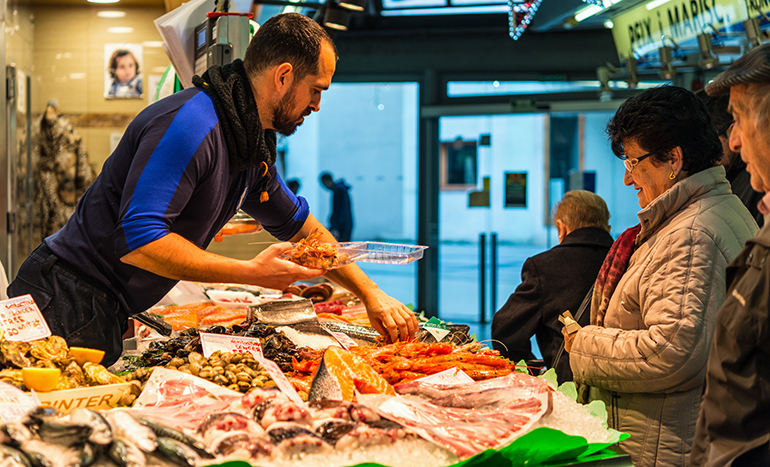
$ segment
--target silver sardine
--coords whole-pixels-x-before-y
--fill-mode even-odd
[[[108,451],[108,456],[120,467],[146,467],[146,457],[143,451],[131,441],[120,437],[115,437]]]
[[[194,449],[181,442],[171,438],[160,437],[157,439],[158,443],[158,451],[164,455],[170,461],[182,467],[195,467],[200,459]]]
[[[91,427],[92,432],[88,439],[89,442],[100,445],[109,445],[112,441],[113,437],[111,427],[105,418],[99,413],[93,410],[85,408],[78,408],[69,413],[69,418],[70,422]]]
[[[204,444],[200,441],[180,431],[151,419],[146,417],[136,417],[139,422],[153,430],[154,433],[159,437],[171,438],[185,444],[195,450],[198,455],[206,459],[213,459],[215,456],[209,452]]]
[[[141,449],[146,452],[152,452],[156,449],[158,444],[155,433],[149,428],[143,425],[127,412],[122,410],[113,410],[107,413],[107,417],[112,429],[114,435],[132,440]]]

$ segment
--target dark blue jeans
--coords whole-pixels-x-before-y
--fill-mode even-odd
[[[102,364],[107,367],[119,359],[122,349],[122,337],[127,328],[127,315],[121,310],[117,300],[109,293],[80,275],[72,268],[65,264],[43,243],[23,263],[17,276],[7,289],[9,297],[31,294],[42,313],[52,333],[65,338],[69,346],[93,348],[105,351],[105,356]]]

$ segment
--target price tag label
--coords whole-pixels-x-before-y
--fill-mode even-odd
[[[288,380],[276,363],[260,355],[256,359],[267,371],[272,380],[275,381],[277,388],[293,401],[299,404],[304,404],[304,403],[297,393],[293,386]]]
[[[0,382],[0,422],[9,423],[19,422],[25,417],[28,412],[41,404],[36,399],[34,392],[30,395],[6,383]]]
[[[264,357],[261,348],[261,344],[259,338],[253,338],[210,333],[200,333],[203,356],[208,357],[216,351],[238,353],[250,353],[266,370],[271,379],[275,382],[278,389],[295,402],[302,404],[303,402],[292,385],[275,362]]]
[[[471,377],[461,370],[457,368],[451,368],[441,372],[416,380],[421,382],[439,385],[457,385],[473,383],[474,381]]]
[[[0,302],[0,327],[4,334],[4,339],[11,341],[30,341],[45,338],[52,334],[43,316],[31,295],[28,294]]]
[[[222,352],[241,353],[248,353],[257,358],[262,358],[261,344],[259,338],[245,337],[211,333],[200,333],[201,343],[204,357],[208,357],[213,353],[218,350]]]
[[[439,342],[451,332],[446,325],[435,317],[431,317],[429,321],[421,326],[432,335],[433,335],[437,342]]]
[[[339,343],[344,349],[349,350],[353,347],[358,347],[359,345],[357,342],[347,335],[343,333],[339,332],[329,331],[332,335]]]

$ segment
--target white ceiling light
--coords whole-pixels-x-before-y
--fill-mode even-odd
[[[646,9],[649,11],[653,10],[658,7],[663,5],[669,2],[671,0],[654,0],[646,4]]]
[[[142,44],[144,47],[151,48],[162,48],[163,46],[163,41],[143,41]]]
[[[86,0],[90,3],[106,4],[117,3],[120,1],[118,0]]]
[[[603,11],[605,9],[601,6],[595,5],[590,5],[581,9],[576,13],[574,17],[575,21],[580,22]]]
[[[574,16],[574,20],[577,22],[580,22],[588,18],[596,15],[603,12],[610,7],[621,2],[623,0],[604,0],[598,3],[593,3],[588,6],[578,10]],[[587,0],[582,1],[587,2]]]
[[[111,27],[107,29],[108,34],[109,33],[120,34],[125,34],[132,33],[135,29],[131,27]]]
[[[126,12],[122,11],[110,11],[104,10],[106,11],[99,11],[97,14],[98,17],[105,18],[122,18],[126,16]]]

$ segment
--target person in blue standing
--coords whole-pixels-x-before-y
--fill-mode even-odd
[[[72,217],[62,229],[47,238],[24,262],[7,292],[11,297],[31,293],[53,333],[65,338],[69,345],[104,349],[106,366],[119,359],[128,316],[146,310],[164,296],[179,280],[243,283],[282,289],[297,280],[323,275],[355,293],[364,302],[373,327],[393,340],[414,336],[417,324],[412,311],[386,294],[354,264],[331,271],[308,269],[280,258],[292,246],[285,242],[270,246],[251,260],[235,260],[205,250],[218,231],[241,209],[259,221],[267,231],[280,240],[297,241],[319,228],[323,242],[335,239],[310,213],[306,199],[293,195],[276,173],[276,132],[290,136],[311,112],[320,110],[321,92],[329,88],[338,57],[333,42],[321,26],[302,14],[288,13],[272,17],[261,26],[249,44],[243,61],[209,68],[202,76],[193,77],[193,86],[148,106],[132,121],[112,155],[105,162],[101,173],[81,198]]]
[[[353,226],[352,206],[349,191],[351,187],[345,183],[344,179],[340,179],[335,182],[331,173],[327,172],[323,172],[320,176],[320,180],[323,186],[333,192],[332,203],[332,209],[329,222],[329,229],[333,236],[340,242],[350,242]]]

